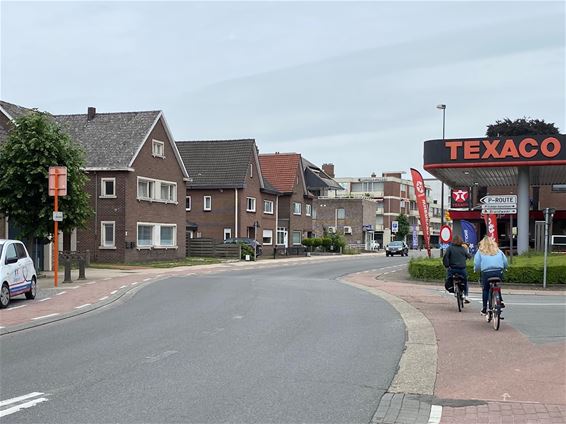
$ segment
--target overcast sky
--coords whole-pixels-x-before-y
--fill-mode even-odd
[[[89,105],[102,112],[162,109],[176,140],[255,138],[261,152],[298,152],[315,164],[334,162],[338,177],[357,177],[394,170],[422,169],[423,140],[442,137],[442,113],[435,105],[446,103],[446,137],[484,136],[486,125],[502,118],[534,117],[554,123],[565,133],[565,2],[555,2],[321,2],[79,2],[5,2],[1,2],[1,55],[0,98],[9,102],[55,113],[85,113]]]

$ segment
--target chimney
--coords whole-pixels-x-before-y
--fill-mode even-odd
[[[87,114],[87,120],[89,121],[93,120],[96,114],[96,108],[94,107],[88,107]]]
[[[334,170],[334,164],[330,163],[326,163],[322,165],[322,169],[329,177],[333,178],[335,177]]]
[[[376,174],[374,171],[371,175],[372,178],[376,178]]]

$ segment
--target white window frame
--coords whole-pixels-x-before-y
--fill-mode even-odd
[[[153,139],[152,142],[152,156],[154,157],[165,158],[164,149],[165,151],[165,142],[163,142],[159,140]]]
[[[177,225],[169,223],[136,222],[136,245],[138,250],[149,249],[177,249]],[[140,244],[139,235],[139,226],[144,226],[151,227],[151,240],[149,244]],[[161,228],[173,228],[172,240],[172,244],[162,244],[161,235]]]
[[[192,203],[192,199],[190,195],[188,196],[186,196],[186,201],[185,205],[186,211],[190,211],[191,209]]]
[[[264,213],[267,214],[273,215],[274,213],[273,209],[274,207],[274,202],[270,200],[264,200]],[[269,204],[269,208],[268,206]]]
[[[302,203],[298,202],[293,202],[293,215],[295,215],[300,216],[302,213]]]
[[[145,201],[162,203],[169,204],[178,204],[177,199],[177,183],[172,181],[161,180],[145,177],[137,176],[137,201]],[[169,190],[170,196],[164,200],[161,196],[161,189],[162,185],[169,186]],[[143,183],[147,183],[148,187],[148,196],[142,196],[140,192],[140,184],[145,184]]]
[[[212,196],[204,196],[203,199],[203,210],[206,211],[211,211],[212,209]],[[207,205],[207,199],[209,203],[208,208]]]
[[[292,231],[292,242],[293,246],[301,245],[302,243],[302,231],[299,231],[296,230]],[[295,236],[298,232],[300,240],[298,243],[295,243],[294,238],[294,234]]]
[[[103,177],[105,178],[101,178],[100,196],[98,197],[103,198],[116,198],[116,178],[112,177]],[[113,184],[113,192],[110,194],[106,193],[106,182],[112,182]]]
[[[256,212],[256,198],[254,197],[247,197],[246,200],[246,211],[249,212]]]
[[[267,230],[263,230],[262,239],[263,245],[265,246],[269,246],[273,245],[273,230],[269,230],[271,229]],[[269,241],[266,241],[266,237],[268,240]],[[266,236],[267,233],[267,237]]]
[[[115,221],[101,221],[100,226],[101,230],[100,231],[100,244],[99,249],[116,249],[116,228]],[[105,241],[106,234],[105,227],[108,225],[112,225],[112,243],[110,244],[106,244],[106,239]]]
[[[310,204],[305,204],[305,215],[308,216],[312,216],[312,205]]]

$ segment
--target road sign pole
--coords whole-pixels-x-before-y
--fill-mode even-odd
[[[513,214],[511,214],[510,217],[510,263],[512,263],[513,253]]]
[[[54,287],[57,288],[58,286],[58,221],[54,221],[54,236],[53,257],[54,279]],[[55,184],[54,207],[54,212],[58,212],[58,179],[59,175],[58,174],[58,170],[55,170],[54,178],[55,180]]]

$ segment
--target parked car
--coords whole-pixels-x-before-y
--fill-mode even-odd
[[[33,262],[28,253],[23,243],[16,240],[2,240],[0,242],[0,281],[1,285],[0,292],[0,308],[7,308],[12,297],[25,293],[26,299],[35,299],[37,288],[37,276]]]
[[[385,249],[386,251],[386,256],[392,256],[398,254],[401,256],[408,256],[408,248],[407,244],[403,241],[393,241],[388,244]]]
[[[262,245],[256,240],[249,238],[237,237],[239,238],[229,238],[225,240],[224,239],[224,244],[235,244],[240,243],[245,244],[253,248],[255,248],[256,252],[256,256],[258,256],[262,255]]]

